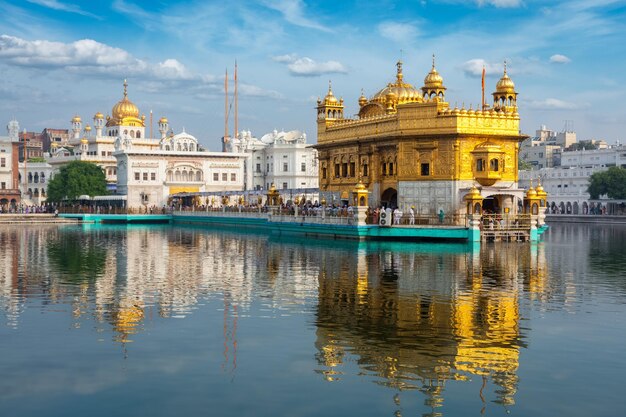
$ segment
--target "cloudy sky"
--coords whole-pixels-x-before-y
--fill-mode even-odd
[[[47,127],[67,128],[74,113],[89,121],[98,110],[106,114],[122,96],[123,78],[129,79],[129,97],[146,115],[167,116],[176,133],[184,127],[212,150],[219,150],[224,128],[224,72],[238,62],[239,88],[239,126],[259,136],[274,129],[302,129],[315,142],[315,100],[326,93],[330,79],[336,95],[344,97],[347,115],[357,113],[361,88],[369,97],[395,78],[395,61],[403,59],[405,80],[420,88],[429,69],[433,52],[447,88],[448,102],[476,106],[481,96],[480,72],[484,64],[487,69],[487,94],[493,91],[505,59],[520,96],[519,103],[523,133],[532,134],[542,123],[559,132],[569,120],[581,139],[598,138],[626,143],[626,24],[626,0],[379,0],[375,1],[235,0],[225,1],[191,0],[170,1],[160,0],[0,0],[0,121],[16,116],[22,127],[35,132]]]

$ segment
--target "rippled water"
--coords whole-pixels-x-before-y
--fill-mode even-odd
[[[0,416],[123,416],[218,415],[222,416],[421,415],[617,416],[626,414],[623,378],[626,368],[626,227],[554,225],[540,244],[499,244],[493,245],[360,243],[342,241],[288,239],[187,227],[89,226],[5,226],[0,231]]]

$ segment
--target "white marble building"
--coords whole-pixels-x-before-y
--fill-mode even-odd
[[[278,189],[290,189],[315,188],[319,187],[317,151],[308,145],[306,134],[300,131],[295,130],[287,132],[274,130],[259,139],[253,136],[250,131],[240,131],[236,137],[228,141],[225,145],[225,149],[230,152],[246,155],[246,190],[267,190],[273,182]]]
[[[117,141],[113,155],[117,162],[117,193],[126,195],[128,208],[161,207],[168,204],[168,196],[183,192],[244,191],[244,169],[246,158],[243,154],[199,151],[196,138],[183,131],[182,133],[161,138],[158,149],[135,148],[131,142]]]
[[[589,179],[593,173],[604,171],[613,166],[626,168],[626,146],[616,146],[611,148],[592,150],[570,151],[562,151],[561,166],[530,171],[519,171],[519,183],[521,187],[527,188],[532,178],[536,187],[538,178],[548,195],[548,204],[552,211],[565,214],[587,214],[591,205],[589,201],[590,196],[587,190],[589,183]]]

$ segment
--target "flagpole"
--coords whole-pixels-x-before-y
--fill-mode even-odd
[[[481,83],[482,87],[482,108],[484,111],[486,106],[485,103],[485,74],[486,72],[485,67],[483,64],[482,75],[482,79]]]

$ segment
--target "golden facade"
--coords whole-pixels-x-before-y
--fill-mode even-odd
[[[398,62],[395,82],[390,83],[369,99],[362,94],[359,100],[359,113],[355,118],[344,118],[344,99],[337,99],[330,85],[326,96],[318,101],[317,110],[320,192],[328,194],[327,201],[343,200],[361,179],[370,193],[370,205],[398,206],[403,210],[416,205],[418,213],[433,214],[443,209],[448,213],[465,213],[463,197],[474,185],[478,187],[493,211],[517,212],[517,202],[523,198],[522,191],[517,189],[519,143],[526,137],[519,134],[519,114],[517,110],[517,92],[505,69],[493,95],[493,104],[474,109],[463,106],[451,108],[445,97],[446,89],[433,61],[432,69],[425,78],[423,87],[419,89],[404,81],[402,63]]]

